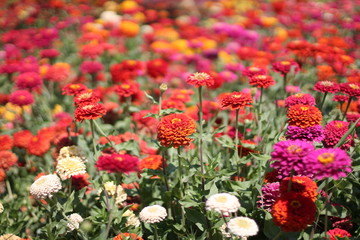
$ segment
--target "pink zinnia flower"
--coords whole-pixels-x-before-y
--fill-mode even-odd
[[[286,86],[285,89],[287,93],[298,93],[300,91],[300,87],[298,86]]]
[[[278,72],[282,75],[284,75],[288,73],[293,69],[294,72],[298,72],[300,69],[298,63],[292,60],[288,60],[290,61],[282,61],[274,63],[273,66],[274,71]]]
[[[340,89],[338,84],[334,82],[328,81],[320,81],[315,84],[314,89],[316,91],[324,93],[335,93],[339,91]]]
[[[60,52],[56,49],[44,49],[40,51],[40,54],[41,58],[54,58],[60,55]]]
[[[314,177],[319,180],[331,177],[337,180],[342,177],[346,177],[348,172],[351,172],[351,162],[352,162],[350,158],[345,151],[339,148],[322,148],[324,149],[319,149],[312,152],[303,160],[309,169],[309,172],[313,173]]]
[[[204,72],[196,72],[196,73],[189,75],[186,81],[187,83],[196,87],[205,86],[209,86],[207,87],[214,85],[214,81],[213,77],[208,74]]]
[[[351,97],[359,97],[360,95],[360,83],[341,83],[340,86],[340,91],[350,96]]]
[[[352,235],[348,232],[345,230],[338,228],[334,228],[336,229],[332,229],[328,231],[327,230],[327,234],[330,238],[330,240],[336,240],[340,237],[341,238],[348,237],[352,237]]]
[[[302,161],[308,154],[314,150],[314,146],[310,143],[303,141],[296,140],[294,141],[288,140],[279,142],[274,145],[274,151],[271,153],[272,159],[270,159],[271,163],[271,167],[276,169],[278,172],[278,178],[282,179],[289,176],[294,169],[294,174],[299,175],[308,175],[308,166]]]
[[[103,66],[100,62],[94,61],[85,61],[81,64],[80,68],[81,72],[85,74],[87,73],[90,74],[95,74],[103,70]]]
[[[20,89],[26,89],[31,90],[39,87],[42,85],[43,81],[41,77],[38,73],[34,72],[24,72],[26,73],[22,73],[16,77],[16,87]]]
[[[247,77],[250,78],[256,75],[266,75],[267,73],[266,69],[258,67],[254,67],[255,66],[251,67],[249,67],[245,68],[242,72],[242,76],[243,75]]]
[[[280,184],[279,182],[275,182],[273,183],[269,183],[265,185],[261,188],[262,196],[259,196],[257,197],[261,199],[258,201],[257,202],[257,206],[260,208],[262,208],[267,211],[271,212],[272,207],[276,200],[280,195]]]
[[[348,130],[349,124],[349,122],[339,121],[331,121],[325,126],[324,131],[324,138],[323,143],[325,147],[329,148],[334,147]],[[355,143],[351,134],[346,138],[347,142],[346,142],[341,146],[339,147],[342,149],[347,150]]]
[[[288,126],[287,129],[286,135],[286,139],[290,140],[294,140],[311,141],[321,142],[324,138],[323,130],[321,125],[314,125],[316,126],[306,127],[308,128],[303,128],[296,126]]]
[[[310,94],[302,93],[296,93],[298,94],[291,95],[285,99],[285,105],[286,107],[290,107],[297,104],[301,104],[306,105],[315,106],[316,104],[315,98]]]
[[[115,153],[111,154],[107,154],[100,156],[97,162],[96,161],[96,166],[98,170],[107,171],[110,173],[117,172],[122,173],[126,173],[135,172],[139,170],[139,158],[136,157],[128,154],[120,154]]]
[[[34,101],[34,99],[32,95],[29,91],[25,90],[19,90],[12,93],[11,94],[9,98],[9,101],[13,104],[20,106],[23,106],[32,104]]]

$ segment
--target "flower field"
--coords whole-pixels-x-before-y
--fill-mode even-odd
[[[8,0],[0,2],[0,240],[67,240],[128,240],[219,240],[223,239],[260,240],[360,239],[360,140],[360,62],[360,0],[121,0],[115,1],[93,0]]]

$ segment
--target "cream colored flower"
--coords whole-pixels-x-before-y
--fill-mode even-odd
[[[227,231],[227,227],[225,222],[220,228],[220,230],[224,238],[231,238],[231,234]]]
[[[237,212],[240,207],[240,204],[238,199],[234,196],[230,194],[226,193],[218,193],[220,194],[215,194],[210,197],[209,198],[206,202],[206,209],[212,211],[214,211],[220,213],[224,215],[229,215],[230,213]]]
[[[108,196],[114,196],[116,192],[117,187],[116,186],[113,181],[107,181],[109,182],[105,182],[104,185],[105,191],[107,192]]]
[[[87,160],[83,151],[78,147],[74,145],[72,146],[67,146],[60,149],[59,156],[57,160],[59,161],[61,158],[72,157],[77,157],[81,159],[82,161],[86,162]]]
[[[123,213],[123,217],[127,217],[127,221],[126,225],[127,227],[130,226],[139,227],[140,225],[140,221],[138,217],[137,218],[135,214],[134,214],[132,210],[128,210]]]
[[[139,215],[141,221],[147,223],[155,223],[163,221],[167,216],[167,213],[165,208],[159,205],[152,205],[154,206],[149,206],[142,209]]]
[[[1,214],[4,210],[4,208],[1,202],[0,203],[0,212]]]
[[[0,240],[20,240],[21,238],[13,234],[5,234],[1,236],[0,235]]]
[[[69,156],[62,158],[58,159],[57,165],[56,168],[56,172],[60,175],[62,179],[67,179],[75,175],[84,174],[86,173],[86,167],[84,161],[80,158],[73,156]]]
[[[83,222],[83,218],[78,214],[76,213],[74,213],[68,216],[69,222],[68,220],[67,226],[70,232],[71,231],[72,231],[76,229],[79,229],[81,221],[82,222]]]
[[[53,194],[57,192],[62,188],[60,179],[57,175],[53,174],[48,175],[42,176],[33,183],[30,187],[30,194],[36,198],[39,199],[44,199],[48,197],[51,198]]]
[[[259,230],[258,227],[258,226],[254,220],[247,217],[238,217],[231,219],[228,223],[228,228],[231,233],[235,235],[240,237],[244,237],[253,236],[257,234]]]
[[[109,181],[104,183],[104,187],[106,192],[109,197],[115,197],[115,203],[119,205],[122,205],[125,200],[127,199],[127,195],[125,191],[121,185],[114,185],[116,184],[112,181]],[[101,189],[98,193],[99,194],[101,193]]]

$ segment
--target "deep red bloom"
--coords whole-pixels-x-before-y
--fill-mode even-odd
[[[74,105],[87,105],[96,103],[101,100],[97,93],[91,89],[88,89],[75,95],[74,101]]]
[[[85,104],[81,105],[76,108],[74,113],[76,121],[80,121],[81,122],[85,120],[90,120],[99,118],[106,114],[106,110],[103,104],[97,103],[93,103],[91,104]]]
[[[40,51],[40,54],[41,58],[54,58],[60,55],[60,52],[56,49],[44,49]]]
[[[275,82],[271,76],[267,75],[254,75],[249,78],[249,83],[250,85],[254,85],[258,88],[267,88],[275,84]]]
[[[222,97],[220,102],[222,110],[223,109],[230,107],[230,109],[234,110],[235,109],[239,109],[244,107],[251,106],[251,105],[253,102],[251,95],[246,93],[240,92],[234,92],[227,94],[223,97]]]
[[[120,98],[121,99],[134,96],[140,91],[140,87],[138,83],[134,82],[126,82],[119,85],[115,86],[114,90]]]
[[[155,59],[147,62],[146,65],[147,74],[153,78],[162,78],[166,75],[168,68],[168,64],[165,60],[161,59]]]
[[[139,167],[139,160],[137,157],[127,154],[122,154],[112,153],[114,154],[109,154],[101,155],[96,163],[96,168],[99,170],[103,171],[107,171],[110,173],[116,172],[125,173],[135,172],[138,171]]]
[[[338,238],[351,237],[353,236],[348,232],[345,230],[338,228],[334,228],[336,229],[332,229],[328,231],[327,230],[327,234],[330,238],[330,240],[338,240]]]
[[[350,96],[351,97],[360,97],[360,83],[341,83],[340,86],[340,91]]]
[[[299,67],[298,63],[292,60],[288,60],[290,61],[285,61],[275,62],[273,65],[274,72],[275,71],[281,73],[283,75],[287,74],[288,73],[293,69],[295,73],[299,71]]]
[[[302,196],[310,198],[313,201],[315,201],[318,194],[317,191],[318,188],[316,183],[308,177],[306,176],[294,176],[292,177],[291,192],[292,192],[296,193]],[[280,182],[280,193],[285,195],[288,191],[289,181],[290,177],[287,177]]]
[[[328,81],[320,81],[315,84],[314,89],[315,90],[319,92],[328,93],[334,93],[338,92],[340,88],[338,84],[334,82]]]
[[[90,176],[88,176],[90,175],[86,173],[84,174],[75,175],[71,177],[72,185],[76,190],[79,190],[83,188],[88,186],[90,184],[88,180]]]

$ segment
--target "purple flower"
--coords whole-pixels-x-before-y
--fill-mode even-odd
[[[323,130],[321,125],[316,125],[311,127],[305,128],[303,128],[295,126],[288,126],[287,129],[286,135],[286,139],[292,140],[311,141],[321,142],[322,141],[324,137]]]
[[[351,159],[343,149],[337,148],[322,148],[324,149],[319,149],[312,152],[303,160],[309,169],[309,171],[313,173],[315,178],[319,180],[330,177],[334,178],[336,180],[342,177],[346,177],[348,172],[351,172]]]
[[[258,207],[268,211],[271,212],[272,207],[276,200],[280,195],[280,188],[279,190],[280,185],[279,182],[275,182],[273,183],[269,183],[263,186],[261,190],[262,194],[262,196],[257,196],[261,199],[258,201],[257,200],[257,205]]]
[[[272,159],[270,159],[271,163],[271,167],[276,169],[278,172],[280,180],[291,175],[292,170],[294,170],[294,174],[298,175],[302,175],[309,176],[310,172],[308,170],[308,166],[303,160],[308,154],[314,150],[314,146],[308,142],[297,140],[293,141],[289,140],[283,141],[279,142],[274,145],[274,151],[271,153]]]

